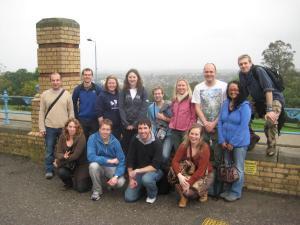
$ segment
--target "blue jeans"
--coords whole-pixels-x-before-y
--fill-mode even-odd
[[[172,140],[171,135],[167,135],[163,142],[163,148],[162,152],[163,162],[166,163],[169,161],[172,148]]]
[[[128,202],[132,202],[136,201],[142,196],[143,192],[142,188],[145,187],[147,194],[148,198],[154,198],[157,196],[158,190],[156,183],[156,182],[160,180],[163,174],[163,173],[160,169],[154,172],[149,172],[142,174],[138,174],[136,178],[137,184],[136,188],[131,188],[128,186],[125,192],[125,201]]]
[[[45,168],[46,172],[53,172],[53,168],[54,154],[55,147],[57,140],[60,135],[62,131],[62,128],[52,128],[46,127],[46,131],[45,142],[46,147],[45,164]]]
[[[229,194],[235,197],[240,198],[242,194],[242,190],[244,182],[244,163],[246,156],[248,146],[244,147],[234,148],[232,153],[227,151],[224,151],[224,157],[225,163],[226,165],[230,165],[232,160],[232,155],[233,157],[233,161],[238,171],[239,177],[239,179],[230,185],[227,191]]]

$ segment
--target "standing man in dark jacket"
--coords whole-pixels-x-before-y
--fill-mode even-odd
[[[95,108],[96,98],[99,94],[101,92],[101,88],[96,84],[92,82],[93,75],[93,71],[89,68],[85,68],[82,72],[83,79],[83,83],[77,86],[74,90],[72,97],[74,109],[75,118],[79,120],[84,132],[87,141],[90,135],[98,130],[98,122],[96,113]]]
[[[255,111],[259,112],[260,115],[264,114],[264,117],[266,121],[264,130],[267,138],[267,145],[266,154],[269,156],[273,156],[276,151],[276,135],[278,132],[277,126],[278,124],[278,120],[280,116],[285,103],[283,93],[279,91],[274,83],[265,70],[261,67],[255,67],[252,63],[252,61],[249,55],[241,55],[238,59],[238,64],[240,68],[239,77],[241,86],[243,91],[246,96],[250,95],[253,98]]]
[[[151,130],[151,121],[148,119],[141,119],[138,123],[138,135],[131,140],[131,141],[127,158],[127,166],[129,178],[129,183],[127,188],[125,192],[125,202],[133,202],[138,200],[142,195],[142,189],[145,188],[146,189],[147,197],[146,202],[151,204],[155,202],[157,196],[158,190],[156,183],[160,180],[163,174],[161,169],[162,159],[162,147],[160,141],[156,139],[154,135]]]

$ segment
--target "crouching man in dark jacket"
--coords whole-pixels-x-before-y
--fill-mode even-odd
[[[129,183],[127,188],[125,192],[125,202],[133,202],[138,200],[142,196],[143,192],[143,188],[145,188],[147,196],[146,202],[151,204],[155,202],[157,196],[158,190],[156,183],[160,180],[163,174],[161,169],[162,159],[162,147],[160,141],[156,139],[151,130],[151,123],[149,119],[143,119],[138,122],[138,132],[137,136],[133,138],[131,142],[129,147],[129,151],[127,157],[127,166],[129,177]]]

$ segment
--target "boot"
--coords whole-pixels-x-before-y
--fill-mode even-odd
[[[181,188],[179,184],[177,184],[176,183],[175,188],[178,193],[180,197],[180,199],[178,203],[178,206],[181,208],[185,208],[187,204],[188,200],[183,194]]]
[[[199,198],[199,202],[203,203],[206,202],[207,202],[208,198],[208,192],[207,192]]]

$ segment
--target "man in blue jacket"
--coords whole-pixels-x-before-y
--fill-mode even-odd
[[[108,119],[103,119],[100,125],[99,131],[91,135],[88,140],[87,147],[87,158],[90,163],[89,167],[89,171],[93,184],[91,199],[95,201],[99,200],[103,192],[102,187],[105,183],[109,187],[114,187],[118,188],[122,187],[125,183],[124,173],[125,171],[125,157],[119,141],[111,134],[112,130],[112,122]]]
[[[95,110],[96,97],[98,96],[102,89],[96,84],[92,82],[93,75],[93,71],[89,68],[85,68],[82,72],[83,82],[75,88],[72,97],[74,109],[75,118],[79,120],[84,132],[87,141],[89,136],[90,135],[98,130],[98,123],[97,116]]]

